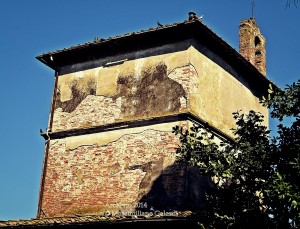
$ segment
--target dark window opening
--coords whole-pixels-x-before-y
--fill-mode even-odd
[[[255,52],[255,56],[259,57],[260,55],[261,57],[261,52],[262,51],[258,50]]]
[[[261,42],[258,36],[256,36],[255,39],[255,47],[259,46]]]

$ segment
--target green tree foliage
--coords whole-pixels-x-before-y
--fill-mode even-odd
[[[233,113],[233,117],[236,121],[236,127],[233,131],[235,137],[233,141],[218,140],[215,136],[202,126],[195,124],[189,131],[177,126],[173,128],[174,133],[180,135],[181,146],[177,149],[178,162],[187,163],[192,166],[197,166],[203,175],[211,175],[214,186],[206,194],[207,208],[200,214],[205,214],[209,222],[206,228],[298,228],[300,224],[299,210],[300,206],[300,190],[299,186],[300,176],[299,158],[300,152],[300,119],[299,115],[300,105],[300,80],[282,90],[273,90],[270,86],[268,98],[263,98],[261,103],[271,109],[271,117],[280,121],[287,117],[293,117],[292,125],[285,125],[281,122],[278,126],[276,136],[270,138],[270,132],[263,124],[263,115],[254,111],[244,114],[240,111]]]

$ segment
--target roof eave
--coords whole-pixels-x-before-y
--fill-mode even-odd
[[[260,82],[264,84],[264,87],[270,84],[277,88],[277,86],[257,70],[258,69],[248,61],[225,41],[205,25],[203,24],[201,20],[197,20],[189,21],[187,20],[180,23],[168,24],[162,27],[152,28],[138,32],[130,33],[121,36],[111,37],[107,39],[102,39],[92,42],[88,42],[84,44],[42,54],[36,57],[37,59],[54,70],[58,70],[63,66],[84,61],[102,53],[104,56],[106,52],[111,53],[112,50],[123,51],[119,48],[129,51],[135,50],[156,45],[160,43],[169,43],[181,39],[194,38],[206,43],[207,46],[212,49],[222,58],[241,69],[248,71],[251,74],[257,75]],[[141,40],[144,42],[136,42]]]

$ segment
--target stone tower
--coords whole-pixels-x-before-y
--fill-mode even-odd
[[[54,70],[54,88],[48,127],[42,135],[46,139],[45,154],[39,200],[38,217],[44,217],[112,213],[120,211],[124,213],[138,209],[146,211],[152,208],[167,211],[203,208],[203,193],[210,183],[209,178],[199,177],[197,169],[174,163],[179,140],[172,132],[172,127],[178,125],[188,128],[195,122],[210,129],[218,138],[227,139],[233,136],[231,129],[236,126],[231,113],[240,109],[244,111],[255,110],[265,115],[266,126],[268,122],[268,110],[259,103],[259,99],[266,94],[270,81],[248,61],[206,26],[194,13],[188,20],[104,39],[96,37],[93,41],[76,46],[42,54],[36,58]],[[244,36],[265,57],[264,49],[264,38],[254,28],[254,20],[249,20],[243,27],[252,26],[255,36],[246,31]]]
[[[259,28],[254,17],[251,18],[246,20],[242,20],[239,27],[239,39],[240,37],[239,47],[241,55],[245,57],[251,63],[264,75],[266,75],[266,41],[264,37],[261,33]]]

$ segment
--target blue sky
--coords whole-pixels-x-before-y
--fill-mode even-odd
[[[38,54],[92,41],[95,36],[106,38],[120,34],[155,27],[158,20],[163,24],[171,23],[187,19],[188,11],[195,11],[198,16],[204,15],[203,22],[238,51],[238,28],[240,20],[251,18],[251,0],[230,0],[226,1],[216,0],[153,0],[149,1],[133,0],[33,0],[0,0],[0,96],[1,100],[0,121],[0,220],[19,219],[27,219],[36,217],[39,187],[43,161],[44,141],[39,134],[39,129],[46,129],[54,80],[54,72],[35,59]],[[254,16],[267,42],[267,77],[282,88],[300,78],[300,29],[300,6],[296,7],[285,8],[285,0],[255,1]],[[270,121],[270,128],[274,129],[275,122]]]

